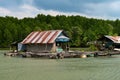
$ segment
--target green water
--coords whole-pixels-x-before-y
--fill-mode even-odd
[[[104,57],[92,58],[94,57],[88,58],[83,59],[81,58],[63,59],[57,60],[59,59],[42,59],[26,58],[22,58],[12,57],[4,56],[2,51],[1,53],[0,51],[0,80],[120,80],[120,55],[116,55],[111,57]]]

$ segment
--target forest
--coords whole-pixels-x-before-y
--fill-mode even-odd
[[[31,17],[20,19],[19,19],[15,17],[8,16],[4,17],[0,17],[0,48],[5,48],[9,47],[11,43],[17,41],[17,42],[21,42],[29,33],[33,31],[36,31],[41,30],[39,31],[48,30],[64,30],[69,37],[70,37],[71,41],[70,46],[77,47],[85,47],[87,46],[87,42],[95,41],[96,40],[102,35],[120,35],[120,21],[119,19],[113,20],[105,20],[101,19],[89,18],[81,16],[71,16],[59,15],[55,16],[39,14],[34,18],[29,18]]]

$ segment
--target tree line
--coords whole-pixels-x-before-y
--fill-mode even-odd
[[[83,47],[87,46],[86,42],[94,41],[100,37],[100,35],[120,35],[120,21],[119,19],[113,20],[104,20],[100,19],[88,18],[81,16],[71,16],[59,15],[55,16],[39,14],[34,18],[27,18],[19,19],[15,17],[8,16],[4,17],[0,17],[0,47],[9,47],[11,43],[16,41],[21,42],[30,32],[35,31],[42,30],[40,31],[47,30],[58,30],[60,29],[64,30],[71,39],[71,41],[70,45],[75,47],[79,47],[79,46]]]

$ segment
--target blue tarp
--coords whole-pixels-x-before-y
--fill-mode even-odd
[[[24,44],[18,43],[18,51],[22,51],[26,50],[26,46]]]
[[[56,40],[56,42],[69,42],[71,40],[67,37],[62,35],[63,36],[59,36]]]

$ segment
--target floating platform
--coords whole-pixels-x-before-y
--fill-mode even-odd
[[[119,55],[120,53],[119,51],[96,51],[90,52],[86,51],[88,52],[73,51],[74,52],[68,52],[59,54],[55,53],[50,53],[46,52],[48,53],[42,52],[37,53],[29,52],[24,52],[20,53],[22,52],[18,52],[14,53],[10,52],[3,54],[6,56],[20,56],[26,58],[47,58],[54,59],[61,58],[59,59],[68,58],[82,58],[93,57],[104,56]]]

